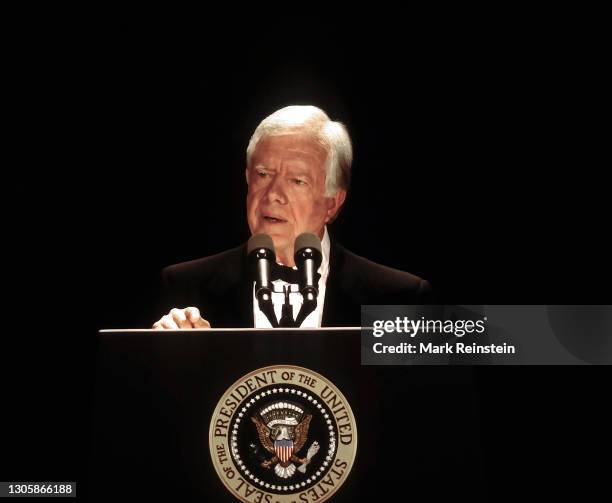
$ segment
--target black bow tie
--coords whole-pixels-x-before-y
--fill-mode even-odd
[[[271,280],[274,281],[279,279],[291,284],[300,284],[300,274],[299,270],[283,265],[273,263],[271,273]]]

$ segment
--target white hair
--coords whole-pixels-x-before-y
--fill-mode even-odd
[[[340,188],[348,191],[350,183],[351,166],[353,157],[351,141],[346,128],[341,122],[332,122],[324,111],[314,106],[303,106],[291,105],[278,110],[264,119],[258,126],[250,139],[247,149],[247,168],[251,167],[251,158],[259,141],[264,137],[304,131],[311,135],[324,146],[328,153],[326,168],[326,195],[331,196],[336,194]]]

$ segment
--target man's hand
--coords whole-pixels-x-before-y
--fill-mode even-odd
[[[209,328],[211,327],[209,322],[201,317],[199,310],[195,307],[186,307],[188,308],[181,309],[173,308],[168,314],[164,316],[153,325],[153,328],[157,330],[172,329],[194,329]]]

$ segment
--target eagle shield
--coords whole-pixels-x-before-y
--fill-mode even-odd
[[[293,453],[294,447],[293,440],[287,439],[281,440],[275,440],[274,444],[275,452],[276,454],[283,464],[286,464],[290,459]]]

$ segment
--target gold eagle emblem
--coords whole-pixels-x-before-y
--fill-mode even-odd
[[[274,471],[280,478],[290,478],[296,471],[295,462],[300,464],[299,471],[305,473],[306,467],[319,448],[318,442],[314,442],[305,457],[298,457],[297,454],[302,450],[308,439],[308,433],[312,415],[305,412],[297,405],[287,402],[276,402],[260,410],[258,414],[250,418],[255,425],[260,442],[267,451],[272,454],[271,458],[261,463],[261,467],[268,468],[274,465]]]

